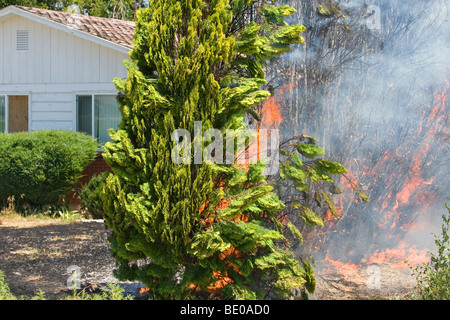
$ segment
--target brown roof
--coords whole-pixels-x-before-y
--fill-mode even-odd
[[[95,36],[109,41],[128,48],[132,49],[132,42],[134,34],[135,24],[133,21],[128,21],[108,18],[104,18],[72,13],[28,7],[20,6],[15,6],[18,8],[41,17],[64,25],[80,31],[88,33]]]

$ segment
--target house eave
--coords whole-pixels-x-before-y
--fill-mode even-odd
[[[131,49],[127,47],[90,34],[73,28],[69,26],[47,19],[21,9],[14,6],[8,6],[0,11],[0,21],[12,15],[20,16],[33,21],[67,33],[72,35],[95,43],[122,53],[128,54]]]

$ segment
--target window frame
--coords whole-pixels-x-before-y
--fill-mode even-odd
[[[12,96],[27,96],[28,98],[28,132],[33,131],[31,128],[32,120],[32,92],[28,91],[2,91],[4,92],[0,92],[0,96],[1,96],[5,97],[5,128],[4,133],[10,133],[9,130],[9,97]]]
[[[99,138],[95,136],[96,131],[95,128],[95,97],[98,96],[109,96],[117,98],[117,93],[106,92],[78,92],[80,93],[75,93],[75,112],[76,118],[75,120],[76,124],[75,128],[77,132],[81,132],[79,130],[79,109],[78,98],[81,97],[91,97],[91,137],[98,140]],[[103,143],[102,145],[99,140],[99,146],[98,151],[101,151]],[[117,102],[117,107],[120,107],[118,103]]]
[[[8,107],[8,95],[6,94],[0,94],[0,97],[4,97],[5,102],[4,103],[4,131],[0,131],[0,132],[4,133],[8,133],[8,113],[9,108]]]

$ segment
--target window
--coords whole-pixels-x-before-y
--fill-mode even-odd
[[[6,97],[4,96],[0,96],[0,132],[5,132],[6,126]]]
[[[81,95],[77,97],[77,131],[84,132],[98,139],[99,143],[102,145],[111,140],[109,136],[108,131],[110,128],[117,129],[121,121],[121,116],[115,95]]]

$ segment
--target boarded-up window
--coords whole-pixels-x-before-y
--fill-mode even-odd
[[[28,96],[8,96],[8,132],[11,133],[28,131]]]

